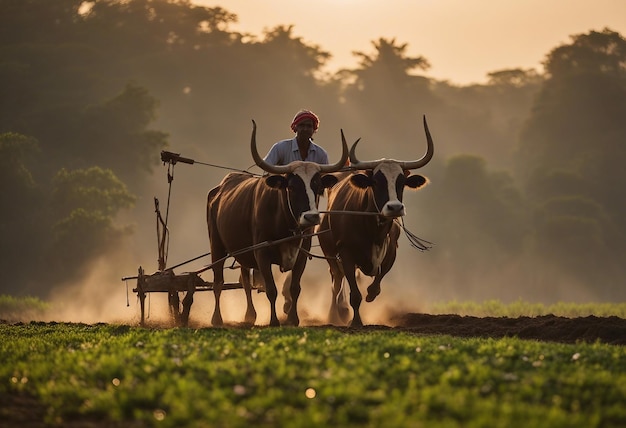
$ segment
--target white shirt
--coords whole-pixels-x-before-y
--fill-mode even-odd
[[[273,145],[264,159],[267,163],[274,165],[286,165],[294,161],[303,161],[297,143],[296,137],[293,138],[279,141]],[[328,154],[322,147],[309,140],[310,144],[308,152],[304,161],[313,162],[320,164],[328,164]]]

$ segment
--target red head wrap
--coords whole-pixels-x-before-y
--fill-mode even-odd
[[[291,124],[291,130],[296,133],[296,126],[302,121],[310,118],[313,122],[314,130],[317,130],[319,126],[319,119],[317,115],[312,112],[308,110],[301,110],[295,115]]]

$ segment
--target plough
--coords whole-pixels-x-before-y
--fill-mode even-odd
[[[167,175],[169,188],[165,219],[163,219],[159,206],[159,201],[155,196],[154,200],[157,225],[158,249],[158,270],[151,274],[147,274],[141,265],[136,276],[123,277],[121,281],[137,280],[136,287],[131,290],[137,294],[140,303],[141,317],[140,323],[144,326],[146,317],[145,304],[146,296],[150,293],[167,293],[170,312],[173,321],[178,325],[187,325],[194,292],[202,291],[212,291],[215,283],[206,281],[200,277],[201,273],[212,268],[213,263],[197,271],[175,274],[173,270],[209,255],[208,253],[199,256],[170,267],[166,267],[167,263],[169,236],[169,231],[167,226],[174,167],[179,162],[188,164],[201,163],[191,159],[182,157],[178,154],[162,150],[161,157],[163,163],[168,165]],[[230,282],[223,285],[223,290],[239,289],[244,288],[240,282]],[[181,306],[179,293],[186,293]],[[232,269],[237,268],[233,262]],[[260,293],[265,290],[257,289]]]

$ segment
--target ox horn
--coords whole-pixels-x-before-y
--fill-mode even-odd
[[[408,170],[417,169],[423,167],[431,160],[434,154],[434,145],[427,123],[425,115],[424,114],[423,120],[427,141],[427,150],[424,156],[420,159],[412,161],[397,161],[400,166],[403,170]],[[350,149],[350,159],[352,166],[358,169],[374,169],[382,160],[369,161],[363,162],[359,161],[356,156],[355,151],[358,140],[356,141]]]
[[[275,174],[280,174],[292,172],[293,168],[291,165],[272,165],[264,161],[259,154],[256,144],[256,122],[252,119],[253,127],[251,141],[251,153],[256,165],[263,169],[264,171]],[[326,173],[339,171],[340,169],[344,167],[349,157],[348,147],[342,129],[342,143],[343,149],[341,158],[337,163],[330,165],[320,165],[320,172]]]
[[[345,166],[347,161],[349,157],[349,153],[347,143],[342,129],[341,128],[342,148],[342,155],[340,159],[337,163],[330,165],[320,165],[322,173],[326,173],[337,172]]]
[[[256,165],[265,171],[269,173],[275,174],[279,174],[288,173],[292,171],[293,167],[289,165],[273,165],[263,160],[259,154],[257,149],[256,140],[256,122],[252,119],[253,128],[251,138],[251,153]]]

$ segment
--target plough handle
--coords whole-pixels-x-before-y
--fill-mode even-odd
[[[165,163],[171,163],[174,165],[178,162],[189,164],[194,164],[195,162],[193,159],[181,157],[180,154],[175,153],[167,151],[162,151],[161,154],[161,160]]]

